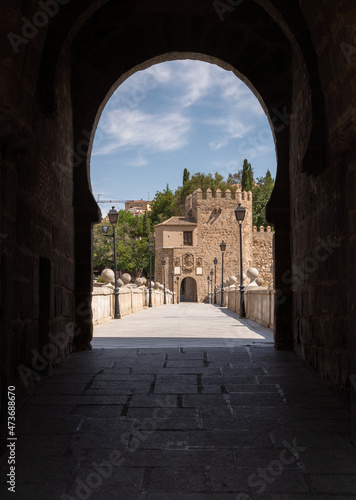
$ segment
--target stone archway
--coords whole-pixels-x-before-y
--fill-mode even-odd
[[[180,287],[180,301],[183,302],[197,302],[197,287],[196,280],[192,277],[185,277],[182,281]]]
[[[1,269],[3,273],[0,298],[3,309],[1,346],[4,385],[13,383],[19,365],[32,363],[28,352],[39,347],[39,322],[40,262],[48,261],[46,277],[50,291],[47,317],[50,331],[65,339],[57,363],[73,349],[89,349],[92,336],[90,300],[92,286],[91,239],[92,225],[100,215],[90,187],[90,150],[101,110],[116,87],[132,73],[157,62],[175,58],[196,58],[223,65],[245,81],[258,97],[269,118],[275,137],[278,164],[275,188],[268,206],[267,218],[275,227],[275,286],[278,292],[275,303],[275,346],[279,349],[294,349],[325,378],[344,399],[353,393],[356,407],[356,392],[348,377],[356,372],[356,351],[354,335],[356,288],[354,277],[356,246],[355,204],[356,154],[355,88],[351,85],[356,73],[354,27],[356,15],[354,1],[257,0],[219,3],[227,8],[217,13],[216,2],[159,0],[155,1],[119,2],[104,0],[81,0],[61,2],[58,11],[35,37],[30,34],[22,19],[34,20],[39,6],[36,0],[2,5],[2,44],[1,65],[3,72],[0,98],[1,124],[1,180],[3,187],[3,224],[1,232]],[[18,37],[9,42],[9,32]]]

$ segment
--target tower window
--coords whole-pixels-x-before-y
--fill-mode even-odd
[[[187,246],[192,246],[193,244],[193,240],[192,233],[193,235],[192,231],[184,231],[183,233],[184,245]]]

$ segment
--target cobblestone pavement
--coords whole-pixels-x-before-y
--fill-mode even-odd
[[[132,338],[130,348],[129,329],[132,324],[131,335],[136,335],[140,314],[98,327],[94,350],[74,354],[40,385],[19,411],[16,424],[16,494],[8,493],[6,483],[9,466],[3,458],[1,470],[0,497],[31,500],[255,500],[356,499],[356,452],[350,443],[349,415],[338,399],[331,394],[322,380],[293,353],[275,351],[270,343],[270,332],[251,330],[250,338],[244,337],[248,324],[241,325],[236,316],[214,306],[184,305],[175,309],[185,315],[174,319],[173,309],[162,307],[142,312],[141,319],[147,322],[147,338],[138,341]],[[201,321],[206,331],[195,331],[200,338],[190,342],[187,337],[172,336],[173,330],[197,321],[199,309],[206,315]],[[216,321],[227,321],[226,327],[241,332],[242,339],[235,332],[229,337],[218,339]],[[113,328],[122,332],[110,339]],[[109,350],[99,347],[103,338]],[[125,331],[125,347],[119,347]],[[169,332],[166,338],[160,338],[160,332]],[[138,346],[150,341],[152,347]]]

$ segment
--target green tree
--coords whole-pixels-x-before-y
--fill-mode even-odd
[[[186,169],[188,168],[185,168],[183,174],[183,187],[184,185],[187,181],[188,181],[190,177],[190,172]]]
[[[272,191],[274,187],[274,181],[269,170],[267,170],[266,175],[257,179],[256,185],[252,188],[253,202],[253,225],[258,227],[262,226],[267,227],[267,224],[265,216],[265,209],[268,202],[270,198]]]
[[[252,191],[252,190],[254,186],[254,182],[253,169],[250,163],[249,163],[247,159],[245,159],[243,164],[241,180],[241,187],[243,191]]]
[[[129,212],[120,209],[118,216],[118,222],[116,228],[118,270],[130,273],[139,274],[141,268],[146,274],[149,263],[149,256],[147,247],[151,230],[151,223],[150,218],[147,214],[135,217]],[[93,232],[94,236],[93,241],[93,256],[94,268],[100,271],[107,267],[113,269],[114,267],[113,244],[113,239],[107,236],[102,233],[102,227],[109,224],[103,220],[101,223],[94,226]],[[113,234],[111,225],[109,228],[109,234]]]
[[[239,172],[233,173],[235,174],[229,173],[226,183],[227,182],[228,185],[241,184],[242,173],[242,169],[241,169],[237,171]]]
[[[173,191],[169,189],[168,183],[166,187],[162,192],[156,192],[154,199],[151,203],[151,208],[150,217],[152,226],[153,226],[172,217],[175,213],[175,197]]]
[[[118,243],[118,269],[124,272],[137,275],[140,274],[140,268],[147,272],[149,263],[149,256],[148,252],[147,247],[149,240],[146,238],[142,238],[140,239],[131,239],[126,241],[122,241]]]
[[[94,225],[93,232],[93,263],[94,269],[96,269],[100,272],[105,268],[113,268],[113,247],[112,238],[105,237],[102,232],[102,227],[109,224],[103,222],[98,224]]]

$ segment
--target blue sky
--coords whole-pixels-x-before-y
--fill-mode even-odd
[[[275,178],[276,160],[274,143],[268,120],[257,99],[244,83],[231,72],[212,64],[199,61],[184,60],[167,62],[155,65],[144,71],[137,72],[120,85],[107,104],[100,119],[94,142],[91,160],[91,181],[95,199],[100,193],[102,199],[153,199],[156,192],[164,189],[168,183],[173,190],[182,184],[183,171],[185,166],[192,174],[196,172],[212,173],[219,172],[225,178],[242,167],[244,157],[249,160],[254,170],[255,178],[264,175],[268,168]],[[102,210],[109,206],[101,205]]]

